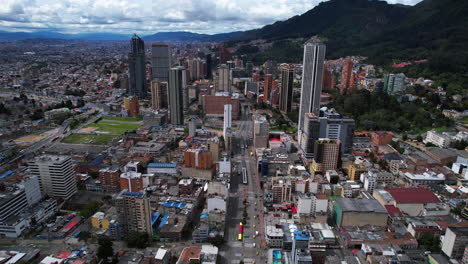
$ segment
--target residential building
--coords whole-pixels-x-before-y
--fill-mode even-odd
[[[29,170],[31,175],[39,177],[41,189],[41,193],[50,197],[57,198],[61,198],[67,200],[71,198],[78,190],[75,178],[75,173],[72,162],[71,157],[67,156],[51,155],[42,155],[35,158],[28,163]]]
[[[340,140],[340,149],[341,153],[347,154],[351,153],[353,142],[355,127],[355,120],[347,118],[342,118],[340,114],[333,109],[324,108],[320,111],[320,115],[312,113],[304,113],[304,124],[301,135],[299,139],[301,150],[306,158],[310,159],[314,157],[315,142],[320,138],[327,138],[333,140]]]
[[[462,260],[463,256],[464,256],[465,248],[468,243],[468,227],[449,227],[446,231],[444,238],[442,242],[442,252],[450,258],[458,260]]]
[[[265,74],[264,79],[264,97],[266,102],[268,102],[270,97],[270,94],[272,90],[273,80],[273,75],[271,74]]]
[[[431,143],[441,148],[448,148],[450,145],[452,141],[452,137],[450,135],[443,133],[437,133],[436,131],[432,130],[431,130],[427,132],[426,137],[424,141],[426,143]]]
[[[348,93],[348,94],[352,93],[352,89],[351,89],[354,84],[353,67],[353,62],[351,58],[347,58],[344,63],[344,64],[341,75],[340,93],[343,95],[343,94]]]
[[[169,82],[169,70],[172,65],[171,60],[171,53],[169,44],[165,43],[152,43],[151,50],[152,50],[151,54],[152,74],[152,79],[162,82]]]
[[[146,75],[146,68],[145,61],[146,63],[145,52],[145,45],[143,40],[135,34],[130,41],[130,53],[128,54],[129,66],[129,89],[128,94],[131,96],[135,96],[139,98],[147,98]]]
[[[135,232],[143,232],[148,233],[151,238],[152,233],[151,218],[151,210],[150,205],[149,198],[143,194],[138,192],[130,192],[127,190],[122,190],[122,192],[114,197],[114,203],[117,210],[118,220],[123,232],[124,236],[130,233]]]
[[[176,125],[184,125],[184,112],[183,91],[186,87],[185,78],[185,67],[180,67],[171,68],[169,71],[169,104],[170,120],[171,124]]]
[[[341,144],[339,140],[332,140],[327,138],[323,138],[316,141],[315,146],[314,157],[311,166],[312,171],[317,172],[325,172],[328,170],[336,170],[338,167],[338,163],[340,156],[340,144]]]
[[[117,168],[104,168],[99,170],[99,180],[101,184],[102,190],[106,192],[119,192],[120,190],[120,170]]]
[[[406,89],[405,80],[406,80],[406,76],[402,73],[398,74],[387,74],[384,79],[384,91],[390,95],[394,95],[403,93]]]
[[[367,169],[364,164],[358,164],[354,163],[350,165],[349,164],[348,173],[348,179],[352,181],[355,181],[359,179],[361,174],[367,172]]]
[[[133,117],[138,116],[139,114],[139,102],[138,97],[134,96],[129,96],[131,97],[124,97],[124,107],[126,111],[127,109],[127,115]]]
[[[281,71],[281,83],[280,90],[279,107],[280,111],[287,113],[291,112],[291,109],[293,97],[294,72],[294,67],[291,66],[287,64],[282,66]]]
[[[220,91],[227,92],[231,92],[230,73],[228,66],[225,64],[223,64],[218,67],[218,76],[217,87],[216,91],[218,92]]]
[[[120,189],[124,190],[124,189],[130,192],[136,192],[143,191],[145,186],[143,178],[142,173],[138,172],[138,166],[139,162],[130,162],[124,167],[124,171],[120,176]]]
[[[322,86],[323,70],[324,66],[325,52],[326,48],[324,44],[320,43],[306,43],[304,47],[302,81],[298,128],[302,131],[304,124],[304,113],[318,113],[320,106],[320,101]]]
[[[371,139],[374,144],[379,145],[386,145],[390,144],[393,138],[393,133],[385,131],[376,131],[371,133]]]
[[[154,80],[152,81],[151,82],[151,105],[154,110],[160,110],[168,107],[168,82],[163,82],[155,80]]]
[[[24,189],[26,196],[28,204],[28,206],[32,206],[38,203],[42,198],[42,194],[40,188],[40,183],[39,176],[35,175],[33,176],[26,176],[22,179],[20,184]]]

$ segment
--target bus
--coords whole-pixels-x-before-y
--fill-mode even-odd
[[[247,168],[242,168],[242,176],[243,184],[248,184],[246,169]]]
[[[59,137],[60,136],[57,136],[53,138],[50,142],[52,142],[56,141]]]

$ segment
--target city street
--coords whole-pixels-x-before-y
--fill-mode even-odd
[[[263,236],[263,212],[262,193],[256,172],[257,168],[255,157],[249,154],[254,151],[252,147],[253,137],[253,126],[252,117],[249,107],[244,107],[242,113],[241,120],[239,121],[237,130],[235,136],[232,141],[232,150],[234,154],[232,162],[237,169],[232,173],[230,195],[226,223],[226,238],[227,242],[220,252],[221,258],[221,263],[230,263],[235,264],[241,261],[245,263],[266,263],[266,246]],[[239,224],[243,221],[244,207],[248,213],[244,226],[243,239],[239,242],[238,237]],[[244,167],[247,175],[247,184],[243,184],[242,171]]]

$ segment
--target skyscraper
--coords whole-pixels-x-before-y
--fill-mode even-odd
[[[180,66],[169,69],[169,105],[171,124],[176,125],[183,125],[184,121],[183,116],[183,90],[185,85],[184,82],[186,79],[185,74],[185,67]]]
[[[150,86],[151,94],[151,100],[152,108],[156,110],[159,110],[163,108],[167,108],[168,104],[168,99],[167,101],[168,95],[168,83],[166,82],[161,82],[157,80],[153,80],[152,82],[151,80],[151,88]]]
[[[293,90],[294,72],[294,68],[289,66],[290,65],[286,65],[281,68],[281,83],[279,103],[280,107],[280,111],[286,112],[290,112],[291,110],[292,100]]]
[[[169,70],[171,66],[171,55],[170,48],[169,44],[163,43],[153,43],[152,46],[151,62],[152,64],[152,80],[158,80],[162,82],[167,82],[169,78]]]
[[[145,55],[145,48],[144,41],[140,38],[135,33],[130,41],[131,50],[128,56],[129,62],[129,87],[128,94],[131,96],[136,96],[140,98],[146,98],[147,96],[146,78]]]
[[[75,177],[75,173],[72,162],[71,157],[67,156],[51,155],[44,155],[42,156],[36,157],[28,163],[29,170],[31,175],[39,177],[41,192],[44,194],[54,198],[60,198],[67,200],[73,196],[78,191]]]
[[[230,92],[230,86],[229,69],[227,65],[223,64],[218,67],[218,80],[217,91],[221,91]]]
[[[213,77],[212,74],[212,58],[211,54],[207,54],[206,56],[205,73],[205,78],[207,79],[211,79]]]
[[[300,105],[299,116],[299,129],[303,129],[304,113],[318,113],[320,106],[320,101],[322,86],[323,71],[326,46],[321,43],[306,43],[304,47],[303,66],[302,81]]]
[[[272,89],[273,79],[273,75],[271,74],[266,74],[264,78],[264,95],[265,101],[269,101],[270,97],[270,93]]]
[[[232,55],[230,51],[226,48],[224,46],[220,46],[219,49],[219,63],[221,64],[225,64],[232,59]]]

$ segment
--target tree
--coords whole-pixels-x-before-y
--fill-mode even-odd
[[[467,146],[468,148],[468,141],[464,140],[458,140],[460,141],[455,141],[451,143],[451,147],[454,148],[458,150],[462,150],[466,148]]]
[[[99,202],[95,201],[93,201],[86,205],[86,207],[82,210],[80,211],[80,215],[85,218],[89,218],[91,216],[98,210],[100,206]]]
[[[419,240],[420,245],[421,245],[428,250],[432,252],[439,252],[440,250],[440,242],[439,238],[429,233],[424,233]]]
[[[419,134],[416,138],[416,139],[418,142],[422,142],[423,140],[422,136],[420,135]]]
[[[82,241],[87,242],[90,237],[91,239],[92,234],[88,231],[83,231],[79,234],[78,239],[80,241]]]
[[[104,237],[100,238],[99,238],[98,242],[99,248],[98,246],[97,256],[100,260],[103,259],[107,260],[107,258],[111,257],[114,255],[113,248],[113,243],[110,238]]]
[[[212,240],[211,238],[210,243],[215,246],[219,248],[220,247],[225,243],[226,243],[226,240],[222,237],[224,236],[218,235],[216,235]]]
[[[408,140],[408,137],[405,133],[402,137],[403,142],[404,141]]]
[[[243,213],[243,217],[244,219],[248,217],[248,214],[245,210]]]
[[[126,242],[128,247],[144,248],[147,247],[147,246],[149,242],[149,237],[148,233],[142,232],[133,232],[129,234],[125,239]]]

